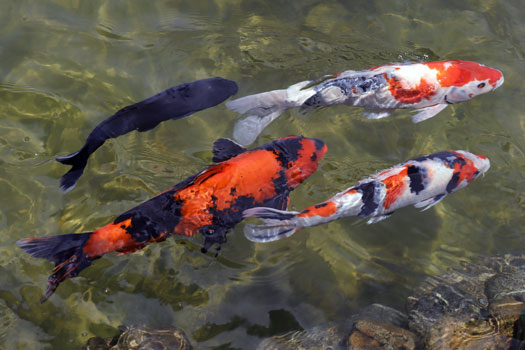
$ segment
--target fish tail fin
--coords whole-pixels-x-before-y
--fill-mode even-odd
[[[275,90],[243,97],[226,103],[226,107],[235,112],[247,115],[235,124],[233,135],[235,140],[244,145],[248,145],[254,142],[257,137],[269,124],[283,113],[287,109],[301,106],[305,100],[316,92],[311,89],[301,90],[308,82],[302,82],[291,86],[287,89]]]
[[[269,242],[278,240],[289,237],[301,228],[298,224],[297,216],[298,212],[284,211],[271,208],[264,208],[253,208],[243,211],[243,217],[256,217],[261,219],[266,223],[261,225],[253,225],[249,224],[244,227],[244,232],[247,239],[254,242]]]
[[[78,151],[68,155],[64,156],[56,157],[56,161],[66,165],[72,165],[72,167],[67,173],[63,175],[60,181],[60,187],[63,192],[67,192],[71,190],[76,184],[78,180],[82,174],[87,164],[88,158],[92,152],[91,153],[86,145]]]
[[[45,302],[54,292],[60,283],[66,279],[77,276],[79,272],[91,265],[93,259],[84,254],[82,249],[85,245],[92,233],[92,232],[77,234],[69,234],[37,238],[27,238],[17,241],[17,246],[29,254],[34,257],[47,259],[55,263],[55,267],[52,274],[49,276],[47,289],[44,295],[41,299],[41,303]]]
[[[238,113],[247,115],[235,124],[233,135],[234,139],[243,145],[248,145],[254,142],[263,129],[267,127],[270,123],[278,117],[288,108],[286,90],[276,90],[257,94],[243,97],[226,103],[227,108]]]

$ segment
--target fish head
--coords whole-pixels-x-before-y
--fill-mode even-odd
[[[280,139],[276,141],[276,146],[280,161],[283,166],[287,184],[289,188],[295,188],[310,176],[316,171],[320,162],[327,151],[327,147],[325,143],[319,139],[293,136],[289,136]]]
[[[457,151],[457,152],[462,154],[463,156],[471,161],[472,161],[473,165],[477,170],[474,174],[474,178],[478,177],[480,175],[484,175],[490,168],[490,160],[486,157],[482,155],[478,155],[470,152],[464,151]]]
[[[439,69],[438,80],[441,86],[449,89],[446,93],[445,98],[445,102],[452,104],[467,101],[479,95],[493,91],[502,85],[504,81],[504,77],[501,71],[475,62],[455,60],[457,61],[449,61],[441,62],[441,69]]]

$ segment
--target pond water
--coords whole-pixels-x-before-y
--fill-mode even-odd
[[[51,1],[3,0],[0,6],[0,349],[79,349],[91,336],[113,336],[120,324],[137,324],[152,327],[177,326],[184,330],[197,349],[252,349],[266,336],[343,320],[362,307],[376,301],[403,310],[409,291],[423,279],[482,256],[522,252],[525,247],[525,138],[525,87],[525,6],[521,0],[414,1],[334,1],[228,0],[206,1]],[[68,169],[53,158],[78,150],[94,126],[118,109],[180,83],[218,75],[239,82],[239,96],[285,87],[300,81],[350,69],[361,69],[393,62],[469,59],[502,70],[506,83],[496,91],[448,108],[428,121],[413,125],[406,110],[384,120],[364,120],[361,109],[338,106],[306,114],[290,110],[265,129],[255,146],[286,135],[302,135],[324,139],[329,149],[318,171],[291,194],[291,209],[300,209],[326,199],[364,177],[415,156],[451,149],[463,149],[489,157],[492,166],[488,174],[424,213],[414,208],[401,209],[389,219],[373,225],[351,217],[323,226],[306,229],[288,239],[259,245],[246,240],[239,223],[217,258],[200,253],[202,237],[176,237],[126,256],[106,255],[74,279],[64,282],[45,304],[39,302],[53,265],[49,262],[31,257],[14,245],[21,238],[91,231],[111,221],[118,215],[210,165],[213,140],[230,136],[238,115],[226,109],[223,104],[178,121],[169,121],[146,133],[134,132],[106,143],[90,159],[86,172],[73,190],[63,195],[59,189],[59,179]]]

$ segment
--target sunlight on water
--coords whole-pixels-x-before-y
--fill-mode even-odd
[[[523,96],[525,65],[525,10],[520,1],[340,1],[163,1],[159,2],[49,1],[34,2],[9,0],[0,3],[0,194],[0,349],[79,349],[91,336],[113,337],[119,325],[176,326],[184,330],[196,348],[254,349],[264,336],[341,321],[364,306],[378,301],[402,310],[409,292],[428,274],[437,275],[467,259],[523,251],[525,197],[525,104]],[[289,110],[264,130],[256,146],[291,133],[324,139],[329,149],[319,170],[291,195],[291,209],[298,210],[326,199],[364,177],[416,156],[448,149],[463,149],[490,157],[492,168],[484,177],[424,213],[412,208],[400,209],[391,219],[372,225],[351,217],[323,226],[306,229],[283,241],[255,245],[244,238],[241,223],[231,233],[219,256],[201,254],[202,237],[177,237],[126,256],[106,255],[76,277],[63,283],[46,304],[39,303],[53,264],[24,254],[14,243],[21,238],[90,231],[211,164],[213,140],[231,135],[237,115],[220,105],[179,121],[168,121],[146,133],[132,133],[109,141],[92,156],[77,186],[66,195],[59,192],[59,179],[67,169],[53,158],[79,150],[92,128],[119,109],[180,83],[218,75],[239,82],[238,96],[287,87],[297,82],[351,69],[356,70],[393,62],[453,59],[473,60],[504,71],[505,84],[497,91],[449,108],[426,122],[413,125],[406,110],[384,120],[364,120],[361,109],[337,106],[308,113]]]

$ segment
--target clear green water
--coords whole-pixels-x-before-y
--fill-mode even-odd
[[[156,326],[176,325],[185,331],[197,349],[253,349],[263,336],[342,319],[373,301],[403,309],[407,294],[427,274],[438,274],[462,261],[488,255],[522,252],[525,247],[524,224],[525,190],[525,89],[525,6],[521,0],[415,1],[279,1],[218,0],[214,1],[0,1],[0,349],[78,349],[92,336],[112,336],[120,323]],[[505,84],[495,92],[452,107],[422,124],[411,124],[408,111],[386,120],[363,120],[360,110],[339,106],[304,116],[295,111],[288,112],[267,128],[257,145],[291,133],[324,139],[330,149],[319,171],[291,195],[294,209],[324,200],[363,177],[414,156],[449,149],[465,149],[490,157],[493,166],[487,175],[423,214],[412,208],[401,210],[388,220],[371,226],[352,218],[305,230],[289,239],[270,244],[254,244],[244,239],[241,223],[231,234],[218,259],[199,253],[200,237],[171,239],[129,256],[107,255],[76,278],[63,283],[47,303],[38,303],[53,264],[29,256],[14,246],[18,238],[90,231],[104,225],[122,212],[204,168],[211,160],[210,147],[216,138],[229,136],[237,116],[222,105],[183,120],[166,122],[148,133],[132,133],[107,143],[95,153],[77,187],[65,195],[58,190],[59,177],[69,168],[54,161],[54,157],[78,150],[93,127],[116,110],[176,84],[217,75],[239,82],[239,96],[284,87],[299,81],[349,69],[361,69],[390,62],[447,59],[475,60],[504,71]]]

